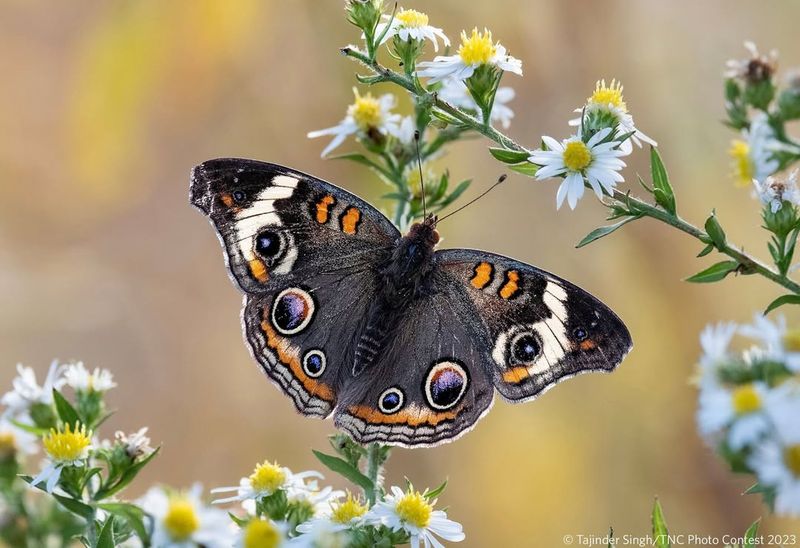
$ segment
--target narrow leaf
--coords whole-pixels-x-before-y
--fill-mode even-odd
[[[147,529],[144,523],[145,517],[144,511],[135,505],[127,503],[102,503],[97,506],[123,519],[142,541],[149,544],[149,538]]]
[[[576,248],[580,248],[610,234],[620,228],[627,223],[640,218],[637,216],[633,216],[625,218],[621,221],[614,224],[598,228],[592,231],[579,242],[576,246]]]
[[[465,190],[469,187],[472,181],[471,179],[460,182],[453,191],[441,202],[440,207],[443,208],[450,204],[462,195]]]
[[[96,548],[114,548],[115,546],[113,531],[114,516],[112,515],[107,518],[104,524],[97,539]]]
[[[496,148],[490,147],[489,150],[494,157],[496,159],[504,163],[511,164],[515,164],[529,160],[530,153],[526,151],[518,151],[501,148]]]
[[[94,496],[94,500],[101,500],[109,497],[119,492],[130,484],[143,467],[147,465],[160,451],[160,446],[153,451],[153,452],[143,459],[135,463],[125,470],[124,474],[121,477],[115,484],[99,489]]]
[[[59,417],[63,423],[68,424],[73,428],[76,428],[76,424],[81,422],[78,413],[75,409],[58,390],[53,389],[53,395],[54,401]]]
[[[320,462],[332,471],[341,475],[355,484],[363,488],[365,491],[370,492],[374,490],[374,485],[372,481],[355,467],[343,459],[314,450],[313,452]]]
[[[703,250],[701,250],[697,257],[700,258],[705,256],[712,252],[715,248],[716,247],[712,244],[708,244]]]
[[[726,244],[726,236],[724,231],[718,221],[714,212],[709,216],[705,223],[705,228],[706,232],[711,239],[716,248],[720,250],[723,250]]]
[[[534,177],[540,166],[530,163],[526,162],[518,164],[509,166],[510,169],[516,172],[530,177]]]
[[[772,301],[766,308],[764,312],[765,315],[774,310],[784,305],[789,304],[800,304],[800,295],[792,294],[787,294],[779,297]]]
[[[675,215],[676,211],[676,203],[673,189],[672,188],[664,165],[656,148],[651,146],[651,169],[656,202],[671,214]]]
[[[660,503],[656,498],[652,512],[652,535],[655,546],[659,548],[669,548],[671,545],[667,526]]]
[[[685,281],[695,283],[710,283],[719,281],[723,279],[729,274],[734,271],[739,267],[739,263],[736,261],[731,260],[727,261],[721,261],[694,275],[687,278]]]
[[[756,546],[756,537],[760,525],[761,517],[754,522],[750,526],[746,531],[744,535],[744,540],[742,548],[751,548]]]
[[[429,500],[435,499],[437,497],[445,490],[449,480],[445,480],[444,482],[434,489],[425,493],[425,497]]]
[[[91,519],[94,514],[94,510],[89,506],[82,502],[68,497],[56,494],[51,495],[66,509],[71,512],[86,519]]]

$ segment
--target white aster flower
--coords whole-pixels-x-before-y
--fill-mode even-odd
[[[785,200],[794,205],[800,205],[800,191],[797,186],[798,169],[795,169],[786,179],[782,180],[772,176],[768,176],[763,182],[753,179],[756,194],[763,204],[770,204],[770,209],[773,214],[781,209]]]
[[[332,140],[322,152],[321,156],[325,156],[344,142],[347,137],[353,135],[366,136],[373,131],[377,131],[384,135],[396,135],[399,129],[398,124],[400,120],[400,115],[391,112],[396,102],[395,96],[391,94],[385,94],[376,99],[371,93],[361,96],[356,88],[352,88],[355,95],[355,102],[348,107],[346,116],[338,125],[328,128],[307,133],[307,138],[315,138],[323,136],[333,136]]]
[[[18,376],[13,379],[12,383],[13,389],[5,394],[0,399],[0,404],[7,406],[2,416],[15,418],[26,414],[34,404],[42,404],[51,405],[53,402],[52,389],[59,389],[64,385],[64,380],[61,376],[64,367],[53,361],[49,369],[43,385],[39,386],[32,368],[17,364]]]
[[[629,154],[632,150],[631,140],[641,149],[643,141],[653,146],[658,146],[655,141],[636,128],[632,116],[628,111],[623,95],[623,87],[621,83],[613,79],[608,86],[604,80],[598,80],[593,94],[588,98],[585,106],[574,110],[588,117],[594,115],[606,115],[609,123],[618,125],[618,134],[634,133],[631,137],[623,142],[619,148]],[[569,121],[569,126],[580,126],[583,118],[579,117]]]
[[[461,37],[461,43],[457,54],[449,56],[436,56],[432,62],[418,62],[416,76],[429,78],[429,83],[434,83],[450,78],[465,80],[472,76],[477,68],[484,65],[493,66],[500,70],[513,72],[522,76],[522,62],[507,54],[506,48],[499,43],[493,43],[491,32],[486,29],[481,34],[475,27],[470,37],[462,30]]]
[[[612,129],[608,128],[599,131],[586,142],[582,140],[581,128],[578,133],[560,143],[551,137],[546,136],[542,138],[549,150],[534,150],[528,161],[541,166],[536,173],[537,180],[561,176],[565,177],[557,192],[557,208],[560,208],[566,198],[571,209],[575,209],[577,203],[584,193],[584,180],[588,181],[598,198],[602,198],[604,190],[611,195],[617,183],[625,180],[619,172],[626,164],[619,158],[627,154],[619,148],[620,143],[614,140],[604,141],[610,136]]]
[[[766,113],[760,112],[754,116],[748,129],[742,129],[742,139],[733,139],[729,153],[733,161],[733,174],[738,186],[749,186],[753,179],[763,181],[778,170],[780,163],[774,156],[775,150],[781,149],[781,143],[775,138],[774,129],[769,125]]]
[[[376,503],[368,513],[365,518],[366,523],[377,525],[384,525],[395,531],[403,530],[410,535],[410,544],[412,548],[419,548],[421,540],[426,548],[432,546],[436,548],[443,546],[434,535],[452,542],[461,542],[465,537],[462,527],[459,523],[448,519],[444,511],[432,510],[436,501],[428,501],[425,495],[411,488],[406,493],[397,486],[393,486],[390,494],[386,496],[384,501]]]
[[[237,495],[214,500],[213,504],[222,504],[235,501],[243,501],[251,499],[257,501],[269,496],[280,490],[288,491],[292,489],[295,494],[302,489],[312,490],[312,487],[305,485],[305,478],[322,478],[321,473],[314,471],[309,471],[293,474],[287,467],[281,467],[276,463],[264,462],[257,465],[251,475],[240,480],[240,485],[236,487],[224,487],[212,489],[211,493],[215,494],[219,493],[236,492]]]
[[[406,145],[411,145],[414,141],[415,133],[417,129],[414,117],[410,116],[404,116],[401,121],[396,136],[400,142]]]
[[[17,427],[4,417],[0,417],[0,461],[15,455],[30,455],[35,454],[38,450],[38,438],[34,435]]]
[[[381,45],[396,35],[403,41],[416,40],[420,41],[429,40],[434,44],[434,50],[438,52],[438,38],[441,38],[445,46],[450,46],[450,39],[443,33],[442,29],[429,25],[429,19],[427,14],[411,9],[400,8],[395,14],[393,18],[387,14],[383,14],[384,20],[376,27],[375,36],[380,36],[388,26],[386,34],[382,40]]]
[[[742,335],[759,340],[765,345],[761,356],[783,362],[790,371],[800,374],[800,329],[787,329],[785,320],[782,316],[778,317],[775,323],[771,322],[766,316],[755,314],[753,323],[741,327],[739,331]]]
[[[288,527],[283,523],[277,523],[270,520],[259,518],[252,519],[239,531],[235,546],[237,548],[278,548],[289,545],[294,547],[293,543],[287,545],[286,534]]]
[[[340,501],[338,497],[328,502],[328,508],[319,512],[316,517],[302,524],[298,525],[297,530],[302,533],[311,533],[316,530],[329,531],[344,531],[361,525],[364,521],[364,517],[368,510],[367,506],[348,492],[344,501]]]
[[[77,424],[73,427],[68,424],[62,429],[53,429],[43,437],[42,442],[47,458],[46,464],[39,474],[30,483],[34,486],[44,483],[46,492],[52,493],[59,481],[62,471],[66,467],[80,467],[84,466],[92,448],[92,431],[87,432],[85,425]]]
[[[728,360],[729,356],[728,348],[732,339],[738,328],[736,324],[731,322],[705,326],[700,336],[700,342],[703,354],[700,360],[700,364],[704,373],[711,373],[718,366]]]
[[[727,428],[727,444],[735,451],[754,444],[770,431],[771,425],[767,412],[768,400],[772,394],[767,386],[760,382],[734,386],[730,389],[721,385],[710,383],[701,385],[697,418],[699,431],[706,437],[714,437]]]
[[[139,457],[148,455],[155,450],[150,445],[151,441],[147,434],[148,428],[144,427],[131,434],[127,434],[122,431],[115,432],[115,438],[117,442],[123,446],[127,455],[133,460]]]
[[[350,544],[350,536],[346,530],[326,519],[315,519],[298,526],[298,530],[301,534],[291,540],[289,546],[295,548],[347,548]],[[303,527],[302,531],[299,527]]]
[[[751,41],[745,41],[744,46],[750,55],[750,58],[730,60],[726,61],[726,70],[724,74],[725,78],[732,78],[742,80],[749,83],[757,83],[769,79],[775,72],[777,68],[778,55],[778,51],[773,49],[766,55],[760,53],[755,44]]]
[[[450,78],[443,81],[442,87],[437,93],[440,98],[446,102],[463,110],[478,112],[479,108],[470,94],[465,83],[457,79]],[[491,122],[499,122],[505,130],[508,128],[514,116],[514,112],[507,104],[515,98],[515,92],[513,88],[506,86],[502,86],[497,89],[490,117]]]
[[[77,362],[68,365],[64,373],[64,379],[66,384],[75,390],[85,392],[104,392],[117,386],[113,380],[113,376],[111,372],[105,369],[95,368],[93,372],[88,371],[82,362]]]
[[[800,398],[794,386],[794,390],[771,415],[776,429],[775,435],[767,439],[756,448],[748,461],[749,466],[754,470],[761,484],[772,487],[776,490],[775,509],[776,514],[800,517],[800,423],[797,419],[800,414]]]
[[[205,505],[201,499],[202,487],[196,483],[187,493],[169,492],[160,487],[152,487],[137,503],[142,509],[153,517],[154,525],[152,543],[155,548],[193,548],[199,545],[209,548],[228,548],[234,543],[234,535],[231,521],[225,512]]]

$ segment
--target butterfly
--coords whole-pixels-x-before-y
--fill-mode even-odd
[[[519,402],[533,399],[560,381],[587,371],[612,371],[633,346],[630,334],[619,317],[595,297],[565,280],[527,264],[497,254],[469,249],[438,249],[437,217],[430,215],[403,234],[377,208],[335,185],[283,166],[246,159],[213,159],[193,168],[191,179],[191,203],[209,217],[223,246],[231,279],[245,293],[241,324],[253,358],[303,415],[324,418],[332,414],[334,423],[360,443],[377,442],[408,447],[429,446],[456,439],[469,430],[491,409],[495,390],[507,401]]]

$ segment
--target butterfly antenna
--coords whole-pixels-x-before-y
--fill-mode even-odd
[[[437,224],[446,219],[461,211],[467,207],[481,199],[495,188],[504,182],[507,178],[507,174],[502,174],[494,184],[489,188],[476,197],[460,207],[454,211],[437,220]]]
[[[423,210],[423,218],[427,218],[426,200],[424,184],[424,179],[423,174],[421,157],[419,147],[420,134],[419,130],[415,130],[414,137],[415,147],[418,163],[421,191]]]

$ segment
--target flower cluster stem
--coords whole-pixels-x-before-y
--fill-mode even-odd
[[[489,124],[482,121],[439,98],[435,92],[430,92],[419,87],[409,78],[383,66],[363,53],[351,47],[341,48],[342,54],[360,62],[375,74],[376,82],[393,82],[418,97],[431,100],[434,107],[457,120],[462,124],[479,133],[506,149],[517,151],[527,151],[527,149]],[[659,207],[615,189],[611,199],[618,205],[628,207],[635,210],[637,215],[649,217],[669,225],[699,240],[705,244],[708,240],[708,236],[703,230]],[[717,250],[737,261],[741,265],[740,272],[748,274],[758,274],[796,294],[800,294],[800,284],[781,274],[737,247],[726,244]]]

